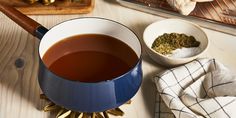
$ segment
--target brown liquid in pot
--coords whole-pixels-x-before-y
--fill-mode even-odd
[[[58,42],[48,49],[43,57],[43,61],[50,71],[51,71],[57,75],[69,80],[85,82],[96,82],[113,79],[129,71],[133,67],[134,67],[138,60],[138,58],[136,54],[128,45],[117,39],[109,36],[97,34],[86,34],[82,35],[78,35],[70,37]]]

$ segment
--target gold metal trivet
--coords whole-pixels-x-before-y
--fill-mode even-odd
[[[103,112],[85,113],[77,112],[63,108],[62,106],[59,106],[50,101],[44,94],[41,94],[40,97],[40,99],[43,99],[49,102],[43,109],[44,112],[55,112],[53,111],[57,112],[56,117],[57,118],[109,118],[109,115],[118,116],[123,116],[124,114],[124,112],[119,108],[117,108],[109,110]],[[131,104],[131,100],[126,103],[127,104]]]

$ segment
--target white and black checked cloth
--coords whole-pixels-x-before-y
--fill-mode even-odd
[[[233,74],[219,62],[215,61],[215,59],[197,59],[187,64],[171,69],[165,71],[155,76],[154,80],[159,94],[157,96],[156,107],[156,111],[155,118],[204,118],[202,117],[211,118],[236,118],[236,75]]]

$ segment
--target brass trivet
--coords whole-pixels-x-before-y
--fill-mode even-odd
[[[85,113],[77,112],[70,110],[64,108],[55,104],[48,99],[44,94],[41,94],[40,97],[40,99],[44,99],[44,100],[48,101],[48,103],[43,109],[44,112],[55,112],[53,111],[57,112],[56,114],[56,118],[109,118],[109,115],[118,116],[123,116],[124,114],[124,112],[119,108],[117,108],[109,110],[103,112]],[[125,104],[131,104],[131,101],[129,101]]]

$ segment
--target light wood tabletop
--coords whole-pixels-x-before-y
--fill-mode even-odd
[[[43,112],[41,109],[47,103],[43,100],[40,100],[39,96],[41,92],[37,79],[38,69],[39,64],[38,51],[39,40],[35,38],[28,33],[0,12],[0,118],[43,118],[56,117],[52,114]],[[88,17],[92,16],[97,17],[103,17],[117,21],[131,28],[139,37],[142,41],[142,34],[146,26],[155,21],[166,19],[161,17],[141,12],[123,7],[116,3],[109,0],[96,0],[95,9],[90,14],[76,15],[55,15],[29,16],[32,18],[48,28],[49,28],[63,21],[70,19],[81,17]],[[154,84],[152,81],[152,77],[159,72],[164,70],[165,68],[152,61],[144,51],[143,56],[143,83],[137,94],[132,99],[132,104],[120,106],[126,114],[121,118],[154,118],[155,110],[155,103],[156,89]],[[204,57],[214,58],[221,62],[234,72],[236,72],[236,36],[226,34],[203,28],[203,29],[207,34],[211,44]]]

